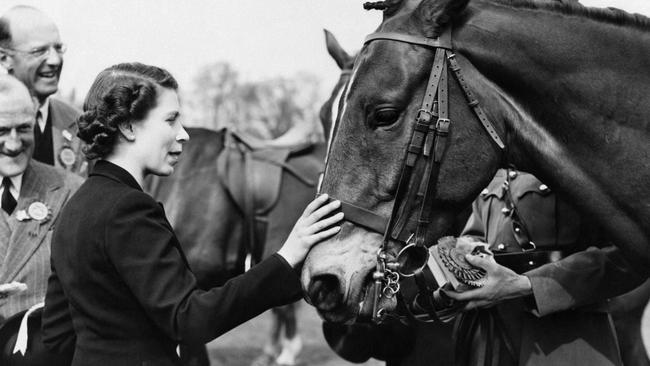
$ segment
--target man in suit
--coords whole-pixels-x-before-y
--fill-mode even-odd
[[[33,128],[35,123],[33,102],[26,88],[20,81],[9,75],[0,75],[0,182],[1,209],[0,214],[0,284],[5,285],[14,282],[26,284],[26,290],[16,293],[0,291],[0,325],[10,316],[43,302],[47,286],[47,280],[50,273],[50,242],[53,228],[63,204],[82,183],[82,178],[56,168],[31,160],[34,145]]]
[[[50,96],[58,91],[58,84],[63,64],[63,55],[66,49],[60,38],[57,26],[43,13],[37,9],[26,6],[16,6],[7,11],[0,19],[0,64],[12,75],[24,83],[32,96],[38,103],[34,133],[35,144],[33,158],[46,164],[60,167],[86,177],[88,169],[88,164],[81,154],[80,141],[77,137],[76,120],[80,113],[77,109]]]

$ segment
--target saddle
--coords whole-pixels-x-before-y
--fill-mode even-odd
[[[217,159],[218,174],[222,183],[244,214],[247,225],[248,251],[257,263],[261,260],[267,223],[267,215],[278,201],[284,171],[290,174],[306,185],[312,187],[316,186],[318,177],[325,165],[321,162],[314,164],[303,164],[292,162],[292,157],[310,153],[314,147],[314,143],[304,143],[295,145],[279,146],[272,145],[227,129],[224,138],[224,148]]]

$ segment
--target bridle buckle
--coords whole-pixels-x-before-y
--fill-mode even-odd
[[[419,123],[429,124],[433,118],[433,113],[430,111],[423,109],[419,109],[416,116],[416,121]]]

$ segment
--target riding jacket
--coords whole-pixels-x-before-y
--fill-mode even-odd
[[[276,254],[220,287],[205,291],[199,288],[161,205],[143,191],[132,176],[122,168],[107,161],[98,161],[90,176],[65,207],[56,226],[52,242],[52,274],[49,281],[43,318],[44,343],[51,349],[60,351],[74,344],[73,366],[92,365],[181,365],[176,350],[178,343],[205,343],[272,307],[294,302],[302,296],[298,274],[282,257]]]

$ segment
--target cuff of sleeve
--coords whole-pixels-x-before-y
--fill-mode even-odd
[[[303,294],[302,289],[302,285],[299,272],[290,265],[281,255],[275,253],[268,258],[268,259],[261,262],[258,266],[266,262],[275,266],[278,268],[278,272],[282,274],[277,276],[282,281],[277,281],[283,289],[288,294],[292,301],[296,301],[302,298]]]
[[[295,275],[298,281],[300,280],[300,274],[298,270],[290,265],[286,259],[281,255],[276,252],[270,257],[274,257],[278,259],[284,267]]]
[[[526,275],[530,280],[533,293],[530,308],[532,313],[539,317],[554,313],[560,311],[571,309],[575,302],[571,296],[566,292],[558,282],[550,278],[544,277],[538,277]]]

